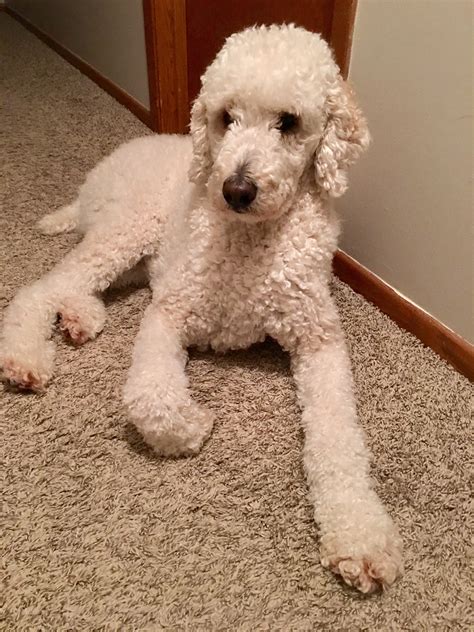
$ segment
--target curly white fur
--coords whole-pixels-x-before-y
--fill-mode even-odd
[[[158,136],[135,140],[117,150],[90,173],[75,202],[40,221],[40,228],[48,234],[76,228],[86,234],[82,242],[51,273],[19,293],[5,313],[3,344],[4,378],[25,388],[42,389],[52,374],[53,348],[49,338],[54,317],[60,315],[60,328],[79,344],[97,335],[104,325],[105,312],[98,293],[143,259],[146,265],[154,295],[138,335],[123,396],[129,415],[148,443],[161,455],[195,454],[212,431],[212,415],[192,401],[185,372],[187,346],[196,345],[222,350],[246,347],[270,334],[291,354],[306,438],[304,461],[316,518],[321,530],[321,562],[365,593],[392,583],[401,571],[401,541],[393,524],[373,490],[368,471],[368,453],[357,420],[350,366],[338,315],[329,292],[332,259],[340,227],[330,201],[347,189],[347,168],[368,145],[369,135],[365,121],[339,72],[329,49],[320,37],[293,26],[251,28],[230,38],[202,78],[202,90],[193,107],[190,138],[174,136]],[[245,213],[235,213],[223,198],[223,181],[240,172],[257,186],[257,196]],[[286,134],[278,126],[283,111],[293,115],[297,124]]]

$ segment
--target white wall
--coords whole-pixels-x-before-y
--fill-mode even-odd
[[[7,0],[6,4],[61,44],[73,52],[148,108],[149,100],[142,0]]]
[[[374,141],[366,157],[353,169],[349,191],[340,204],[345,223],[342,248],[369,269],[424,309],[468,340],[474,341],[473,285],[472,143],[473,139],[472,66],[472,19],[473,5],[470,0],[359,0],[355,28],[349,77],[354,84],[361,104],[368,117]]]

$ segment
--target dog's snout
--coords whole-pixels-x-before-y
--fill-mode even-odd
[[[234,210],[238,212],[242,212],[249,207],[254,200],[257,194],[257,186],[249,179],[241,175],[237,174],[229,177],[224,181],[223,188],[223,196],[229,206]]]

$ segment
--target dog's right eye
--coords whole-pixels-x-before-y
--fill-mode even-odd
[[[223,124],[226,129],[234,122],[231,116],[228,111],[225,110],[222,114],[222,122]]]

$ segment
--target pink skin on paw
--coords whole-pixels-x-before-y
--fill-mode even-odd
[[[375,559],[365,556],[358,558],[349,558],[336,557],[322,560],[322,565],[337,574],[341,576],[345,583],[356,588],[366,595],[380,590],[384,590],[392,584],[401,573],[401,569],[390,555],[381,553],[379,557]]]
[[[83,344],[93,337],[82,328],[80,317],[74,314],[67,313],[69,314],[59,313],[60,320],[59,323],[59,327],[64,336],[74,344],[78,346]]]
[[[45,389],[46,383],[37,372],[29,368],[22,367],[21,365],[12,360],[5,360],[3,364],[3,379],[13,387],[23,390],[28,390],[36,392],[41,392]]]

